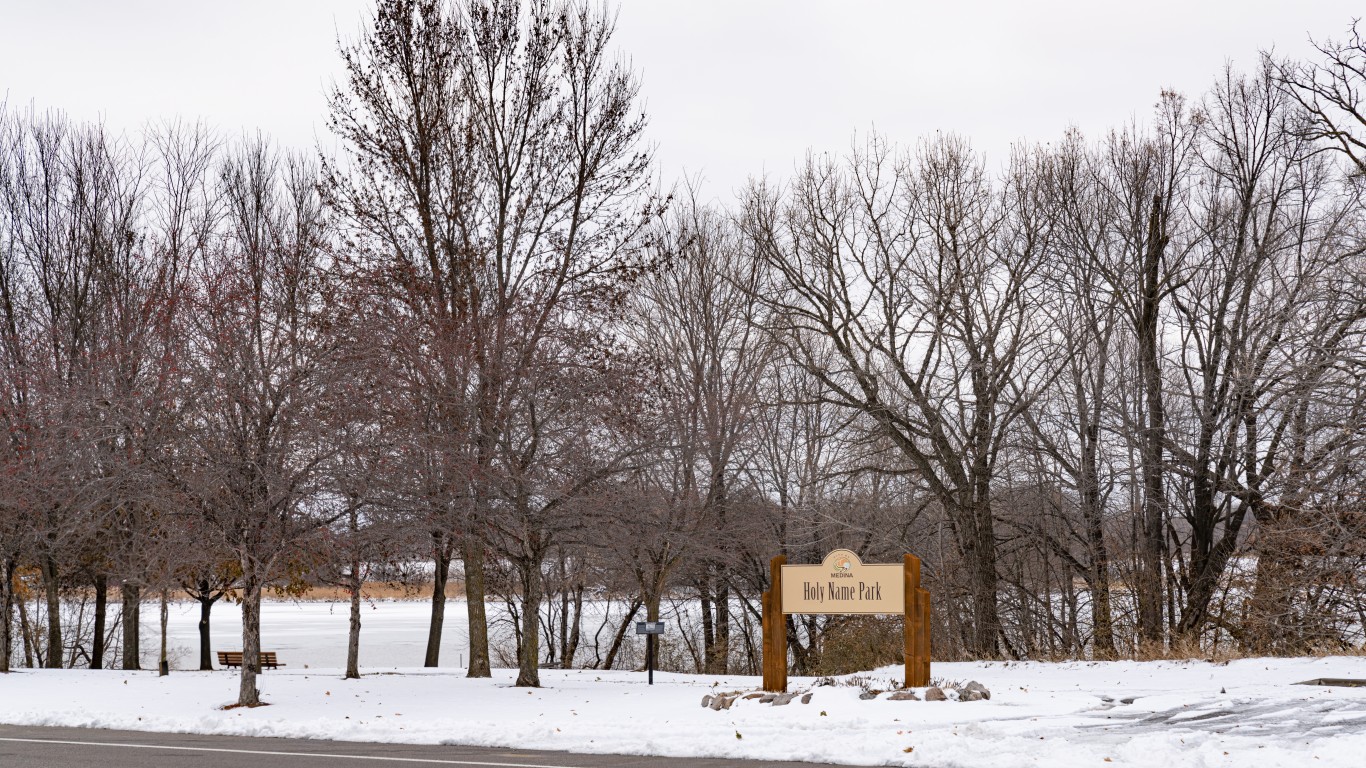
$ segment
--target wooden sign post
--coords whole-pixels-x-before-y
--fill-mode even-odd
[[[920,587],[920,559],[913,555],[905,554],[903,565],[904,591],[904,658],[906,687],[924,687],[930,685],[930,593]]]
[[[902,614],[904,618],[905,687],[928,687],[930,676],[930,595],[920,585],[920,560],[907,553],[901,565],[863,564],[853,551],[840,549],[831,552],[820,565],[787,565],[785,556],[774,557],[770,562],[771,589],[762,595],[763,669],[763,688],[771,692],[785,692],[787,687],[787,659],[786,614]]]
[[[765,691],[785,692],[787,685],[787,643],[786,620],[782,602],[782,569],[787,557],[780,555],[770,559],[771,589],[762,595],[762,628],[763,686]]]

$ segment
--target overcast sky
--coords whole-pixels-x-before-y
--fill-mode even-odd
[[[690,173],[705,176],[705,194],[726,199],[752,175],[785,176],[808,149],[845,153],[855,133],[874,129],[904,143],[939,130],[962,133],[997,166],[1015,140],[1050,141],[1072,124],[1093,133],[1148,114],[1161,89],[1170,87],[1196,96],[1230,63],[1251,70],[1261,48],[1299,57],[1310,53],[1308,38],[1342,37],[1361,6],[1340,0],[1156,0],[1125,2],[1043,0],[982,2],[840,0],[626,0],[619,4],[618,44],[642,75],[652,140],[666,181]],[[289,147],[331,146],[324,119],[324,90],[337,71],[335,35],[354,36],[368,14],[372,0],[119,0],[0,0],[0,95],[14,105],[62,108],[78,119],[102,118],[116,129],[132,130],[146,121],[176,116],[200,118],[230,133],[259,128]]]

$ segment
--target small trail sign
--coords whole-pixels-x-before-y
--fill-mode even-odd
[[[646,635],[646,659],[648,675],[648,684],[653,686],[653,675],[654,669],[656,636],[664,634],[665,630],[665,622],[659,621],[637,621],[636,626],[636,635]]]

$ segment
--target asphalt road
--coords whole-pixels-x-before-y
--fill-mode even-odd
[[[54,728],[0,725],[0,768],[152,768],[186,766],[197,768],[327,768],[331,766],[390,768],[428,766],[471,766],[515,768],[635,768],[655,765],[664,768],[718,768],[725,765],[746,768],[811,768],[817,764],[713,758],[672,758],[584,754],[457,746],[411,745],[155,733],[74,728]]]

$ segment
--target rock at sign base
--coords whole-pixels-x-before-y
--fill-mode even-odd
[[[713,697],[710,695],[705,695],[702,697],[701,706],[704,707],[709,707],[712,701]]]
[[[812,698],[813,694],[809,692],[802,696],[800,700],[802,704],[809,704]]]
[[[977,681],[970,681],[962,690],[966,693],[974,693],[981,694],[976,698],[959,697],[965,700],[990,699],[991,695],[990,690]]]
[[[878,694],[871,691],[865,691],[859,694],[859,700],[871,700],[876,699]]]
[[[925,701],[946,701],[947,697],[943,690],[936,686],[928,688],[925,694]]]
[[[772,703],[775,706],[783,706],[788,704],[798,695],[794,693],[784,693],[776,696]]]
[[[920,699],[913,691],[907,690],[893,692],[888,698],[889,701],[919,701]]]

